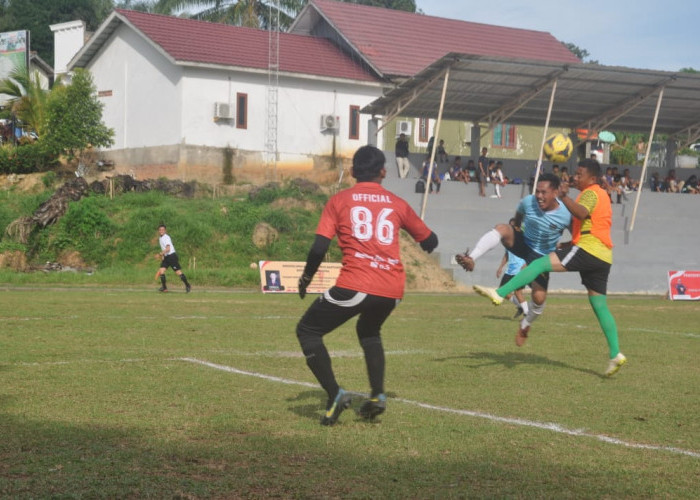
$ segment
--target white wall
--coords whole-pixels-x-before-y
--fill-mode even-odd
[[[182,83],[183,143],[219,147],[227,146],[248,151],[265,151],[267,116],[267,74],[241,71],[230,71],[196,68],[187,68]],[[279,82],[278,105],[278,149],[281,161],[291,161],[317,154],[331,154],[333,134],[322,134],[320,128],[320,119],[322,114],[333,114],[340,117],[340,130],[335,140],[337,153],[351,155],[357,147],[367,143],[367,121],[370,115],[360,115],[359,139],[349,139],[349,110],[351,105],[363,107],[381,95],[381,87],[358,84],[326,81],[316,78],[305,78],[282,76]],[[248,118],[247,129],[237,128],[235,121],[214,120],[214,102],[230,103],[235,114],[237,93],[248,94]]]
[[[112,149],[134,148],[178,144],[181,139],[181,112],[180,85],[182,69],[174,65],[131,29],[121,25],[88,67],[94,78],[100,101],[105,104],[103,115],[104,123],[115,130],[115,142]]]
[[[54,59],[53,63],[54,71],[54,77],[66,73],[68,64],[73,57],[82,47],[85,41],[85,22],[77,20],[58,24],[50,25],[50,29],[54,32]]]
[[[125,149],[182,144],[215,147],[229,147],[246,151],[265,151],[267,119],[267,73],[177,66],[128,27],[120,26],[87,67],[93,74],[100,101],[104,103],[103,117],[105,124],[115,130],[115,143],[111,149]],[[367,115],[360,115],[359,139],[349,139],[350,105],[364,107],[382,94],[380,86],[348,82],[323,80],[316,77],[281,76],[278,99],[278,142],[279,160],[285,162],[303,162],[309,167],[312,155],[331,155],[334,140],[336,155],[350,157],[359,146],[367,143]],[[230,101],[235,117],[236,93],[246,93],[248,98],[248,129],[236,128],[236,121],[214,120],[214,103]],[[323,113],[340,116],[340,132],[335,136],[320,131],[320,120]]]

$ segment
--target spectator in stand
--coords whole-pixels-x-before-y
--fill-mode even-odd
[[[463,166],[461,162],[461,156],[455,156],[454,163],[449,171],[450,179],[456,181],[469,182],[466,178],[467,174],[466,175],[466,170]]]
[[[663,192],[665,191],[663,183],[660,180],[658,172],[653,172],[650,178],[650,188],[652,192]]]
[[[488,179],[488,160],[487,156],[488,150],[486,147],[482,147],[481,155],[478,159],[478,164],[476,170],[476,178],[479,183],[479,196],[485,197],[485,186]]]
[[[502,170],[502,162],[498,161],[491,169],[490,175],[491,181],[494,186],[494,194],[490,197],[499,199],[502,197],[501,190],[502,186],[505,186],[506,182]]]
[[[429,184],[429,193],[433,193],[433,184],[436,184],[436,193],[440,194],[441,180],[439,173],[437,164],[434,160],[432,171],[432,179]],[[423,163],[422,177],[426,182],[428,184],[430,157],[431,156],[427,155]]]
[[[441,163],[445,163],[449,162],[449,158],[446,152],[444,140],[440,139],[436,153],[437,159],[437,161]]]
[[[464,181],[468,183],[476,178],[476,168],[475,163],[473,159],[469,159],[467,164],[466,171],[466,181]]]
[[[664,183],[666,187],[666,192],[676,193],[679,192],[678,178],[677,180],[675,169],[670,169],[667,176],[665,179]]]
[[[395,154],[398,171],[400,178],[406,178],[410,170],[410,165],[408,157],[409,155],[409,146],[407,138],[405,134],[401,133],[395,145]]]
[[[681,191],[681,192],[685,193],[696,194],[700,194],[700,190],[699,183],[697,175],[693,174],[686,180]]]
[[[568,168],[564,165],[561,169],[560,173],[561,181],[564,182],[569,183],[570,181],[570,176],[568,172]]]
[[[558,164],[554,164],[552,167],[552,173],[557,176],[561,179],[561,175],[560,168]]]
[[[631,178],[630,171],[627,167],[623,172],[621,179],[621,185],[624,191],[628,192],[633,191],[637,191],[639,186],[639,182]]]

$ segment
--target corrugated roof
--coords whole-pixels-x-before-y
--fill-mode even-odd
[[[176,63],[249,68],[263,70],[268,70],[268,54],[269,32],[264,30],[213,23],[182,18],[117,9],[100,28],[89,42],[76,56],[70,64],[83,67],[121,22],[126,23],[140,32]],[[279,68],[280,72],[297,73],[317,76],[373,82],[379,80],[358,62],[354,61],[325,39],[293,34],[279,33]]]
[[[700,75],[597,65],[584,63],[571,64],[458,54],[449,54],[364,108],[361,112],[387,116],[395,115],[419,117],[436,116],[439,110],[445,70],[450,69],[443,119],[488,123],[512,123],[522,125],[544,125],[554,80],[557,84],[549,126],[648,133],[652,123],[660,91],[664,91],[656,126],[656,133],[674,134],[682,143],[695,142],[700,135]]]
[[[319,15],[323,18],[366,58],[369,64],[386,76],[412,76],[446,54],[452,52],[485,56],[496,56],[568,63],[581,62],[563,44],[547,32],[520,29],[455,20],[369,6],[325,0],[311,0],[307,6],[294,23],[290,31],[295,32],[313,30],[315,21]]]

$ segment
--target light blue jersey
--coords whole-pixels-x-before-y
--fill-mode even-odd
[[[543,255],[549,254],[550,252],[554,251],[564,229],[568,228],[571,222],[571,214],[560,200],[558,208],[546,212],[541,210],[534,195],[528,195],[521,200],[517,208],[517,212],[523,214],[523,234],[525,242],[530,248]]]
[[[508,258],[506,267],[505,274],[513,276],[517,274],[522,268],[526,264],[525,260],[519,257],[506,249]]]

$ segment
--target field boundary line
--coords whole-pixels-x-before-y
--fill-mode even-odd
[[[658,451],[663,451],[695,458],[700,458],[700,453],[675,447],[628,442],[615,437],[591,433],[581,429],[569,429],[555,423],[540,422],[517,418],[499,416],[487,413],[439,406],[402,398],[389,398],[392,400],[430,410],[484,419],[494,422],[534,428],[577,437],[583,437],[595,439],[602,442],[631,448]],[[261,373],[248,371],[195,358],[177,358],[177,360],[200,365],[230,373],[258,378],[279,383],[321,389],[318,384],[293,380]],[[356,393],[360,395],[367,396],[366,394]]]

